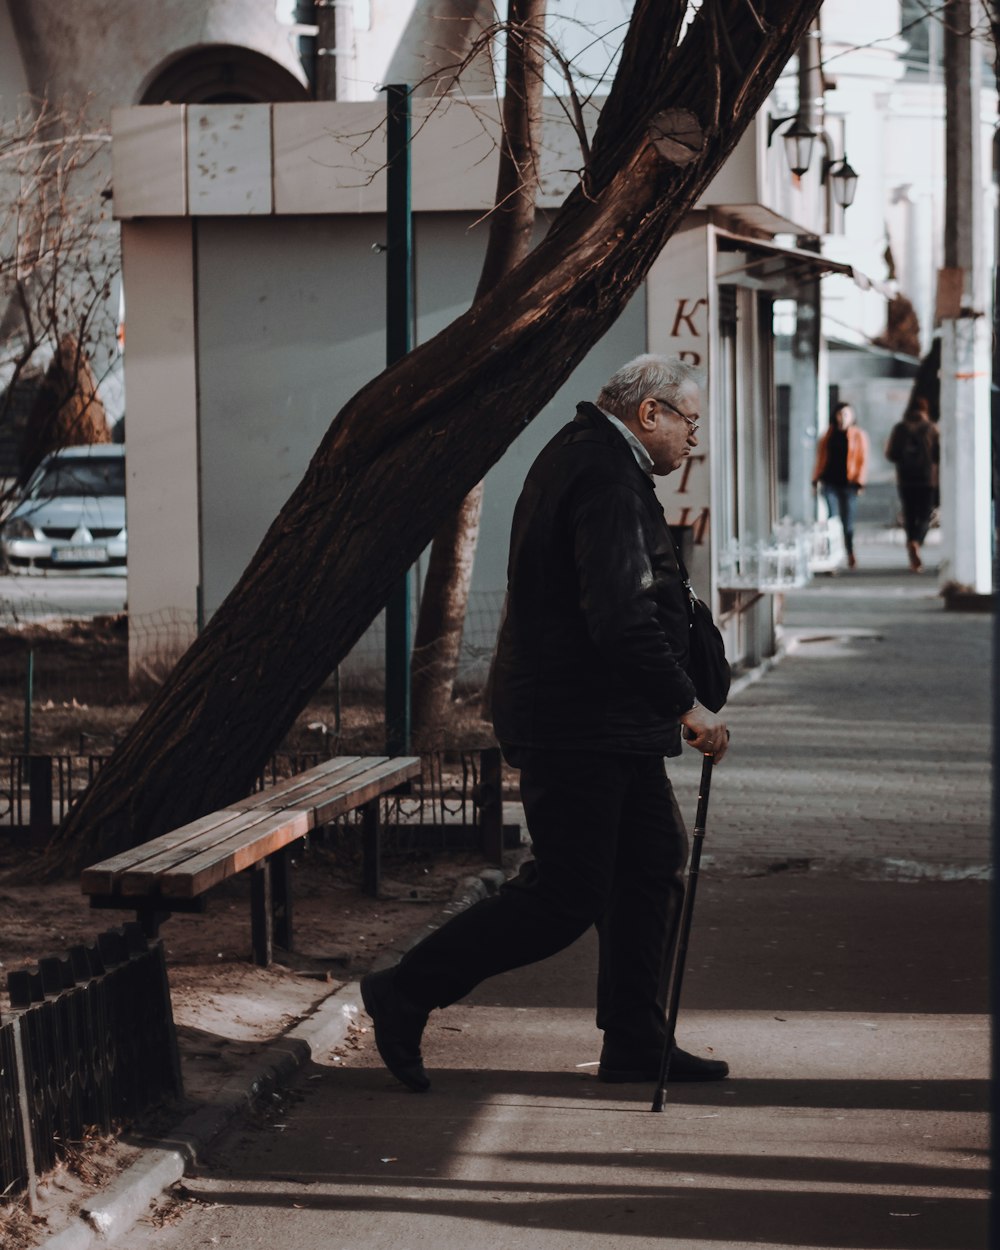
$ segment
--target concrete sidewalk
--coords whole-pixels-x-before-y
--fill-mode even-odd
[[[689,1049],[726,1056],[734,1074],[725,1083],[672,1087],[664,1114],[650,1112],[651,1087],[601,1085],[594,1077],[600,1039],[593,1022],[594,941],[587,939],[552,960],[486,982],[470,1000],[431,1017],[424,1048],[435,1085],[427,1095],[409,1094],[382,1069],[366,1032],[337,1068],[322,1061],[305,1067],[284,1104],[218,1139],[184,1182],[178,1206],[164,1227],[135,1227],[116,1244],[134,1250],[182,1250],[201,1244],[280,1245],[294,1250],[416,1250],[421,1247],[569,1250],[582,1246],[668,1250],[807,1249],[986,1250],[987,1160],[986,886],[980,882],[882,882],[788,873],[755,877],[706,877],[701,886],[679,1037]]]
[[[595,1077],[600,1038],[592,1022],[596,948],[589,936],[554,959],[486,982],[469,1000],[431,1017],[424,1051],[435,1085],[427,1096],[405,1092],[381,1067],[367,1031],[351,1030],[336,1066],[324,1049],[357,1003],[356,986],[327,1001],[312,1024],[311,1058],[274,1114],[235,1125],[199,1156],[185,1183],[185,1197],[164,1226],[137,1225],[115,1245],[163,1250],[213,1243],[333,1250],[434,1247],[567,1250],[583,1245],[687,1250],[705,1248],[975,1250],[986,1247],[988,981],[989,617],[944,613],[931,575],[908,574],[900,547],[869,540],[859,547],[860,569],[789,596],[784,616],[790,653],[761,679],[738,689],[731,705],[732,751],[716,776],[679,1031],[682,1046],[729,1059],[732,1079],[715,1085],[673,1087],[664,1115],[649,1112],[651,1087],[601,1085]],[[693,812],[699,762],[691,753],[673,770],[685,812]]]
[[[816,577],[809,587],[786,596],[783,631],[787,657],[764,676],[736,693],[728,709],[733,743],[714,786],[710,854],[723,866],[804,864],[815,870],[904,878],[986,876],[990,859],[991,615],[944,612],[933,570],[915,576],[906,569],[905,549],[874,531],[861,532],[858,548],[859,569],[833,577]],[[687,812],[693,810],[699,763],[690,754],[669,768]]]

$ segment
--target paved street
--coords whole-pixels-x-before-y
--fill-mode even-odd
[[[0,622],[6,627],[16,624],[49,622],[65,618],[86,618],[98,615],[119,613],[125,610],[128,583],[124,576],[96,576],[83,573],[69,576],[9,575],[0,577]]]
[[[681,1044],[729,1059],[731,1079],[708,1086],[673,1086],[664,1115],[649,1112],[649,1086],[603,1086],[594,1078],[600,1038],[593,1024],[594,942],[589,937],[550,961],[488,981],[468,1000],[431,1018],[424,1045],[435,1087],[425,1096],[405,1092],[381,1067],[366,1031],[341,1053],[303,1070],[292,1092],[268,1116],[242,1124],[216,1143],[185,1183],[187,1200],[164,1226],[140,1225],[127,1235],[128,1250],[170,1250],[212,1244],[342,1250],[495,1247],[500,1250],[572,1250],[579,1246],[794,1250],[986,1250],[988,885],[977,876],[988,859],[989,618],[943,613],[932,577],[903,573],[901,550],[870,542],[859,549],[862,568],[789,597],[785,620],[795,644],[786,658],[732,702],[733,750],[716,776],[681,1015]],[[696,759],[677,770],[685,811],[692,811]]]

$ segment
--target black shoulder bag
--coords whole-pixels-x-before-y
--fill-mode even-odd
[[[718,712],[726,703],[731,683],[731,670],[725,654],[724,641],[707,604],[696,596],[683,560],[671,533],[671,539],[686,595],[689,620],[689,637],[690,673],[699,701],[713,712]]]

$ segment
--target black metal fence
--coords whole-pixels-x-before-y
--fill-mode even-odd
[[[481,843],[484,821],[501,821],[502,779],[497,749],[431,752],[422,756],[422,773],[404,792],[383,799],[381,817],[383,850],[388,854],[418,850],[443,851]],[[72,755],[18,755],[0,758],[0,836],[7,835],[36,849],[43,849],[71,806],[95,777],[109,756],[96,754]],[[275,755],[254,783],[257,791],[319,764],[326,756],[318,751]],[[355,842],[355,824],[360,818],[355,811],[325,833],[328,840],[335,840],[339,832],[348,833]],[[511,825],[503,831],[504,845],[515,845],[519,831]],[[495,827],[491,836],[500,838],[500,830]]]
[[[162,945],[148,943],[137,924],[100,934],[93,946],[74,946],[63,956],[42,959],[36,968],[8,974],[10,1009],[0,1021],[0,1194],[27,1193],[33,1203],[36,1180],[68,1150],[91,1133],[116,1131],[146,1110],[181,1093],[181,1074]]]
[[[46,845],[54,829],[61,823],[73,802],[80,797],[109,758],[109,754],[17,754],[0,758],[0,832],[29,839],[31,847],[41,848]],[[282,779],[315,766],[326,757],[319,751],[274,755],[256,781],[254,790],[262,790]]]

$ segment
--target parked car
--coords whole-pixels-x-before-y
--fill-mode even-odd
[[[9,571],[74,570],[103,571],[125,575],[127,556],[125,497],[125,448],[121,445],[104,444],[67,448],[47,455],[29,480],[22,496],[0,529],[0,548]]]

